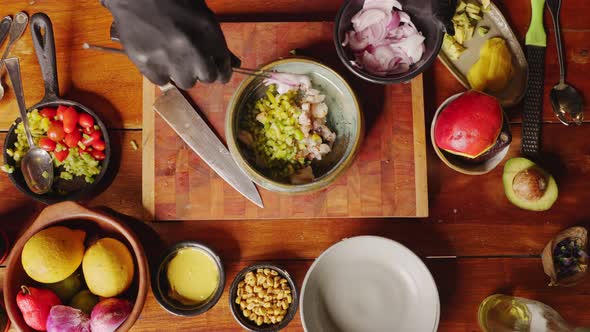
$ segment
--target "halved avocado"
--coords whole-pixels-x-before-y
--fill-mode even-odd
[[[503,176],[503,183],[506,195],[509,201],[518,207],[526,210],[535,211],[544,211],[550,209],[558,197],[558,187],[552,175],[538,166],[533,162],[525,158],[517,157],[507,161],[504,167]]]

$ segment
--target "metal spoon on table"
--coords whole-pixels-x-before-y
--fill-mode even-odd
[[[27,116],[27,110],[25,104],[19,62],[18,58],[12,58],[4,60],[14,91],[20,112],[21,118],[27,138],[28,143],[30,148],[22,159],[20,166],[24,179],[31,191],[37,194],[43,194],[48,192],[52,188],[54,173],[54,167],[51,155],[46,151],[36,146],[30,131]]]
[[[0,60],[0,75],[2,72],[4,61],[9,53],[11,48],[17,40],[21,37],[25,30],[28,24],[28,15],[23,12],[19,12],[15,17],[11,24],[9,34],[9,42]],[[0,81],[0,101],[4,96],[4,88]]]
[[[565,82],[565,68],[562,42],[561,37],[559,15],[560,14],[561,0],[545,0],[552,16],[555,29],[557,51],[560,68],[560,80],[552,89],[550,93],[550,98],[554,113],[563,124],[568,126],[572,124],[578,125],[582,124],[584,118],[583,101],[582,95],[572,86]]]

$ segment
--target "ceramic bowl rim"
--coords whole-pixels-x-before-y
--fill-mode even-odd
[[[334,22],[333,40],[337,53],[338,57],[348,70],[357,76],[368,82],[385,85],[409,82],[414,78],[418,76],[431,67],[438,56],[439,52],[433,52],[430,58],[425,60],[425,62],[419,67],[397,76],[379,76],[369,73],[362,68],[358,68],[352,65],[346,53],[345,48],[342,44],[339,33],[339,26],[344,12],[352,2],[351,0],[346,0],[340,7],[336,15]],[[441,38],[434,47],[440,51],[444,40],[444,28],[441,22],[434,18],[437,22],[440,32]]]
[[[157,301],[161,307],[171,314],[178,316],[184,316],[186,317],[199,315],[206,312],[217,304],[222,295],[225,285],[226,277],[222,262],[220,258],[213,249],[197,241],[181,241],[167,248],[161,256],[152,273],[152,291]],[[206,253],[215,261],[219,274],[219,280],[217,288],[208,301],[192,309],[185,310],[173,307],[167,300],[168,296],[163,293],[163,289],[160,285],[160,275],[166,271],[166,265],[174,256],[178,251],[189,247],[196,248]]]
[[[436,144],[434,133],[437,119],[439,115],[448,105],[450,103],[461,96],[471,91],[476,91],[474,90],[469,90],[457,93],[447,98],[437,109],[432,119],[430,133],[431,143],[438,157],[446,166],[460,173],[468,175],[484,175],[494,170],[505,158],[512,144],[512,141],[496,154],[501,156],[495,164],[490,164],[489,169],[481,170],[476,170],[461,166],[448,159]],[[508,122],[509,130],[510,128],[510,124],[506,113],[500,103],[504,120]],[[497,100],[496,98],[485,93],[477,91],[479,93],[485,94]],[[472,166],[475,168],[479,164]],[[490,162],[489,160],[481,163]]]
[[[299,295],[296,284],[290,274],[283,268],[270,262],[259,262],[246,267],[236,274],[230,287],[228,293],[230,310],[234,319],[238,322],[241,327],[251,332],[264,331],[278,331],[286,327],[295,316],[299,306]],[[263,329],[257,327],[244,324],[238,317],[241,313],[236,312],[235,303],[235,295],[237,291],[237,285],[244,277],[249,272],[260,268],[268,268],[277,271],[281,277],[283,277],[288,281],[293,299],[286,316],[280,323]]]
[[[301,293],[299,298],[300,312],[300,318],[304,332],[309,332],[306,326],[303,307],[303,303],[305,295],[305,290],[310,277],[313,271],[323,257],[337,248],[347,241],[358,239],[364,239],[383,240],[387,241],[401,249],[409,253],[412,257],[416,259],[418,265],[424,268],[428,273],[428,278],[434,286],[434,295],[436,299],[436,306],[435,319],[433,328],[433,332],[437,330],[440,322],[440,296],[436,282],[430,270],[419,256],[414,252],[404,245],[394,240],[384,237],[373,235],[362,235],[343,239],[333,244],[322,252],[314,261],[307,271],[301,287]]]
[[[288,184],[274,180],[264,175],[253,167],[244,157],[241,152],[234,130],[235,116],[240,112],[237,108],[237,102],[242,96],[244,92],[256,78],[252,76],[245,78],[240,84],[234,93],[227,107],[225,125],[225,132],[227,144],[233,159],[247,176],[254,182],[260,186],[270,191],[290,194],[307,193],[323,189],[328,186],[337,178],[346,171],[353,162],[360,149],[363,140],[364,132],[364,116],[357,96],[352,88],[344,78],[330,67],[312,59],[304,57],[288,57],[286,58],[280,58],[260,66],[260,70],[267,70],[273,67],[284,64],[301,62],[313,66],[318,66],[328,71],[340,80],[350,95],[354,103],[355,116],[358,120],[356,130],[353,134],[354,139],[352,147],[346,149],[350,151],[342,157],[328,172],[317,180],[310,183],[299,185]]]

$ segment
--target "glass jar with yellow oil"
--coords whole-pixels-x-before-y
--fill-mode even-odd
[[[495,294],[486,298],[479,306],[478,315],[478,322],[481,329],[485,332],[590,332],[590,328],[575,328],[569,324],[552,308],[540,302],[523,298],[499,294]]]

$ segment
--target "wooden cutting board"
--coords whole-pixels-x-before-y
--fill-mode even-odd
[[[347,172],[327,189],[311,194],[294,196],[275,194],[259,187],[265,209],[256,207],[226,183],[198,157],[151,108],[158,93],[157,88],[146,80],[143,86],[143,204],[150,217],[156,220],[250,219],[381,217],[427,217],[428,204],[424,120],[423,82],[421,76],[406,84],[384,86],[367,83],[346,70],[337,57],[332,40],[333,22],[282,22],[277,23],[226,23],[222,25],[229,47],[242,61],[242,67],[254,68],[281,57],[289,56],[291,51],[296,49],[298,54],[314,58],[330,66],[343,75],[357,93],[366,118],[366,136],[357,159]],[[233,93],[244,77],[236,74],[228,84],[199,85],[187,92],[221,138],[225,138],[224,125],[226,107]]]

